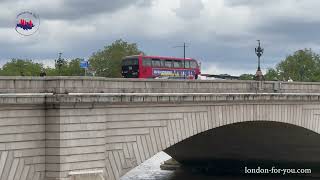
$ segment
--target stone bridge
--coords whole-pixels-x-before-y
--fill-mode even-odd
[[[320,83],[235,81],[163,80],[147,80],[65,77],[30,78],[26,77],[0,77],[0,180],[33,180],[56,179],[62,180],[79,179],[87,174],[100,175],[101,179],[116,180],[129,171],[160,151],[164,151],[181,162],[190,162],[201,158],[247,160],[275,160],[320,163],[319,130],[320,106]]]

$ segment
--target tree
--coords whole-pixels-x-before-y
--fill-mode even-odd
[[[240,78],[238,79],[243,80],[254,80],[255,79],[255,75],[251,74],[244,74],[240,75]]]
[[[80,67],[80,62],[84,59],[77,58],[75,59],[73,59],[70,61],[63,60],[63,61],[60,68],[60,72],[59,73],[59,69],[57,65],[55,65],[55,68],[53,68],[49,67],[45,69],[45,73],[46,72],[48,76],[60,76],[58,75],[65,76],[82,76],[85,74],[85,70],[81,68]]]
[[[137,44],[133,43],[131,44],[122,40],[123,39],[119,39],[114,42],[110,45],[109,46],[105,46],[104,49],[97,52],[92,55],[89,60],[91,68],[95,70],[97,76],[110,77],[121,77],[121,61],[123,57],[131,55],[137,55],[143,53],[138,48]]]
[[[287,81],[291,79],[294,81],[320,81],[320,56],[312,51],[311,49],[302,49],[304,50],[299,50],[288,56],[282,61],[278,64],[277,64],[275,68],[269,68],[264,76],[265,80],[274,81],[276,80]],[[241,81],[242,80],[252,80],[254,76],[252,75],[244,74],[240,76]]]
[[[46,69],[44,70],[47,76],[59,76],[59,73],[57,69],[49,67],[46,67],[48,68],[44,68]]]
[[[3,65],[3,66],[0,72],[0,75],[5,76],[39,76],[41,71],[43,68],[43,64],[39,63],[35,63],[31,60],[16,59],[12,59],[12,60]]]
[[[65,70],[65,75],[68,76],[84,76],[85,74],[85,70],[81,68],[80,67],[80,62],[84,59],[76,58],[77,59],[72,59],[70,62],[69,61]]]
[[[265,78],[265,80],[270,81],[278,81],[279,79],[278,71],[276,69],[270,68],[269,68],[264,76]]]
[[[293,55],[288,56],[285,60],[279,63],[276,68],[277,73],[279,76],[280,80],[287,80],[290,78],[295,81],[320,81],[319,76],[320,78],[320,60],[319,55],[315,53],[310,49],[303,49],[305,50],[300,50],[296,51]]]

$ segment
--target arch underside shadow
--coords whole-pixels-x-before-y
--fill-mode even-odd
[[[308,168],[313,167],[313,171],[320,169],[316,167],[320,162],[320,135],[317,133],[299,126],[285,123],[269,121],[249,121],[226,125],[206,131],[186,139],[164,150],[168,154],[179,162],[187,166],[194,166],[192,165],[203,166],[225,167],[232,166],[243,166],[251,165],[255,168],[262,165],[266,165],[270,168],[275,165],[296,168]]]

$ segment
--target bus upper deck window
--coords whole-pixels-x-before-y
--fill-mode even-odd
[[[165,67],[170,68],[172,67],[172,60],[165,60]]]
[[[134,58],[127,58],[129,59],[125,59],[122,61],[122,65],[124,66],[127,66],[138,65],[138,59]]]
[[[151,59],[148,59],[144,58],[143,61],[143,66],[151,66]]]
[[[197,62],[195,61],[191,61],[190,64],[191,68],[197,68]]]
[[[152,59],[152,67],[161,67],[160,60],[161,59]]]
[[[134,58],[136,59],[131,59],[132,61],[132,65],[138,65],[139,64],[138,59]]]
[[[165,67],[165,60],[161,59],[160,63],[161,61],[161,67]]]
[[[176,60],[174,61],[173,62],[173,67],[176,68],[182,68],[183,66],[182,61]]]
[[[185,65],[184,64],[185,68],[190,68],[190,61],[189,62],[188,60],[184,61]]]

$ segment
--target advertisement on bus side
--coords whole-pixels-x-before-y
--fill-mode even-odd
[[[186,77],[193,76],[194,78],[195,74],[195,71],[193,70],[173,70],[157,69],[153,69],[153,76],[160,77]]]

